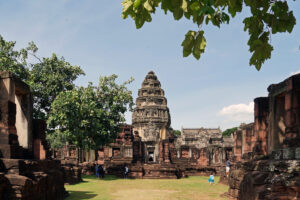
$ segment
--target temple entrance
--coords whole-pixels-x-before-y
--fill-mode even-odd
[[[148,162],[154,162],[154,153],[152,150],[150,153],[149,151],[148,158]]]
[[[146,153],[145,162],[148,163],[153,163],[157,162],[157,159],[155,153],[156,155],[155,148],[156,147],[150,146],[149,148],[149,145],[146,149],[147,155]]]

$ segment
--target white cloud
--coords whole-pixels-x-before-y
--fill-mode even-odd
[[[300,70],[299,70],[295,72],[291,72],[290,75],[290,76],[300,73]]]
[[[254,102],[250,102],[247,106],[247,104],[235,104],[227,106],[223,108],[222,109],[220,112],[221,115],[228,115],[245,114],[253,114],[254,110]]]
[[[232,124],[249,123],[253,121],[254,117],[254,102],[250,102],[249,104],[235,104],[224,107],[221,110],[218,114],[224,118],[222,121],[223,124]]]

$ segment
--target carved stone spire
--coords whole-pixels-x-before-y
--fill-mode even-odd
[[[157,78],[157,77],[153,71],[150,71],[146,76],[142,84],[142,88],[138,92],[138,96],[136,100],[136,107],[133,112],[132,119],[132,123],[134,130],[139,132],[141,137],[143,141],[159,141],[159,139],[166,139],[166,132],[170,125],[170,117],[169,110],[167,106],[167,100],[164,96],[164,91],[161,87],[160,81]]]

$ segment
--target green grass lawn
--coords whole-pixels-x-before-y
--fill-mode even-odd
[[[66,190],[71,194],[66,200],[92,199],[103,200],[172,200],[176,199],[183,200],[210,200],[214,199],[221,200],[220,194],[228,191],[228,187],[222,184],[208,185],[208,177],[192,177],[180,179],[162,179],[155,180],[149,179],[119,179],[113,176],[107,176],[104,180],[100,180],[93,176],[83,176],[84,182],[73,185],[66,185]],[[215,177],[216,184],[219,180],[219,177]]]

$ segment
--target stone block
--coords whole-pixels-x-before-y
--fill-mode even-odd
[[[12,185],[15,185],[25,187],[27,187],[27,185],[31,185],[29,186],[32,187],[32,180],[29,178],[24,176],[13,174],[6,174],[5,177],[10,181],[8,182]]]
[[[269,173],[265,172],[261,172],[255,171],[257,172],[252,172],[251,174],[253,178],[253,184],[257,185],[261,185],[265,184],[267,177],[268,179]]]
[[[231,197],[238,198],[239,190],[237,189],[231,189],[230,187],[229,192],[229,194]]]
[[[292,148],[287,148],[282,150],[283,159],[288,160],[294,159],[295,155],[294,157],[295,153],[295,150]]]
[[[283,156],[281,155],[283,154],[282,151],[283,150],[274,150],[276,151],[272,151],[272,158],[276,160],[278,160],[282,159]]]
[[[300,147],[296,147],[298,148],[295,148],[295,159],[300,160]]]

